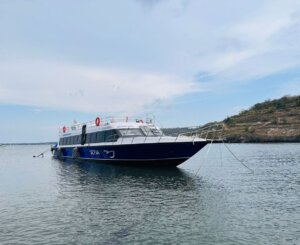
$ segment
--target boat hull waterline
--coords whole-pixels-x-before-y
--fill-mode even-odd
[[[203,148],[208,142],[206,141],[197,141],[193,142],[176,142],[160,143],[124,144],[117,145],[81,146],[73,146],[61,148],[53,147],[53,154],[54,158],[61,159],[87,160],[96,161],[102,163],[120,165],[129,166],[127,165],[138,166],[152,166],[159,167],[176,166],[184,162],[190,158]]]

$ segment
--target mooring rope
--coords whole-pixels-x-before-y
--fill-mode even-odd
[[[44,154],[47,152],[51,150],[51,149],[48,148],[48,149],[37,155],[33,155],[34,158],[44,157]]]
[[[223,139],[222,141],[224,145],[227,149],[238,162],[240,163],[246,168],[253,174],[254,172],[254,170],[247,166],[243,161],[238,158],[226,144]]]
[[[223,145],[219,144],[219,152],[220,156],[219,154],[220,158],[221,167],[223,167],[223,159],[221,146]]]
[[[224,141],[223,137],[222,139],[222,142],[231,155],[241,164],[246,168],[253,174],[254,172],[254,170],[249,167],[245,162],[239,159],[229,147]],[[206,161],[207,158],[210,151],[212,145],[215,139],[216,133],[216,131],[215,131],[212,138],[207,151],[203,159],[203,164],[200,165],[196,172],[194,172],[195,177],[197,176],[201,168]],[[220,150],[221,164],[222,162],[222,154],[221,149],[219,149]]]
[[[205,155],[203,159],[203,163],[205,163],[207,159],[209,153],[214,140],[212,139],[209,145],[209,146],[208,150],[207,150]],[[200,170],[203,165],[202,163],[197,170],[198,171],[194,172],[195,178],[197,176]]]

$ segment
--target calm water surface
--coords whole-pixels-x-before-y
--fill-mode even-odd
[[[43,151],[49,146],[16,146],[0,147],[0,244],[300,244],[300,144],[234,144],[229,147],[255,171],[253,175],[232,157],[223,145],[215,144],[207,155],[208,146],[190,160],[175,169],[163,170],[115,167],[93,163],[62,162],[52,159],[48,152],[43,159],[31,157]]]

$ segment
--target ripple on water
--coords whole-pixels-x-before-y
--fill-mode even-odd
[[[11,146],[1,149],[0,174],[0,243],[5,244],[67,244],[71,243],[88,244],[249,244],[299,244],[300,240],[300,161],[300,144],[233,144],[230,148],[255,171],[252,175],[242,166],[221,145],[214,145],[206,159],[206,149],[176,169],[146,169],[119,167],[90,163],[62,162],[54,160],[48,155],[42,159],[35,159],[31,156],[44,150],[45,146]],[[197,177],[195,174],[201,166]]]

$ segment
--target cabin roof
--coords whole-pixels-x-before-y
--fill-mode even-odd
[[[83,125],[86,125],[86,133],[90,133],[95,132],[108,130],[113,129],[117,129],[138,128],[143,125],[146,126],[155,127],[151,119],[148,119],[144,121],[143,119],[130,118],[126,117],[122,118],[109,117],[109,118],[100,119],[100,124],[96,126],[96,119],[95,121],[91,121],[84,123],[80,123],[74,124],[70,126],[61,126],[59,129],[59,136],[61,137],[81,134]]]

